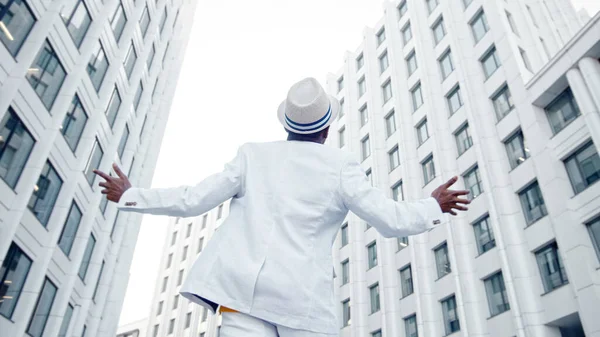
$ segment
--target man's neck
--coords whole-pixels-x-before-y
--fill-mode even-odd
[[[298,141],[311,142],[319,144],[323,144],[324,142],[322,138],[317,138],[317,139],[310,137],[306,137],[302,135],[288,134],[287,140],[290,141]]]

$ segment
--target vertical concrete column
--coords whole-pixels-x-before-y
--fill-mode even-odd
[[[594,102],[591,91],[595,90],[594,95],[600,96],[599,87],[587,86],[581,71],[577,68],[573,68],[567,72],[567,79],[580,110],[584,118],[592,139],[596,147],[600,146],[600,116],[598,107]],[[589,76],[589,85],[594,84],[594,73]],[[586,68],[590,68],[588,62],[582,62]],[[600,85],[600,72],[598,75],[598,85]],[[600,102],[600,97],[598,99]]]
[[[592,99],[596,106],[595,114],[600,114],[600,60],[589,57],[585,57],[579,61],[579,68],[586,84]]]

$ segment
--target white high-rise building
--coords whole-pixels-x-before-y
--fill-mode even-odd
[[[363,45],[345,56],[345,66],[327,79],[329,91],[343,101],[344,113],[331,127],[329,144],[356,153],[373,184],[398,201],[428,197],[433,189],[454,175],[461,176],[456,188],[468,188],[474,198],[469,210],[425,234],[405,239],[385,239],[353,214],[347,218],[333,248],[341,337],[410,337],[423,336],[560,337],[600,336],[600,193],[600,159],[597,153],[600,135],[600,15],[583,24],[568,0],[409,0],[384,3],[385,17],[372,29],[365,29]],[[184,276],[227,212],[227,204],[197,218],[170,220],[148,324],[148,337],[217,337],[221,319],[177,295]]]
[[[41,337],[66,336],[115,336],[141,216],[127,213],[117,214],[117,208],[102,198],[92,168],[108,171],[115,161],[131,176],[133,184],[143,186],[150,184],[193,19],[196,1],[168,0],[149,1],[131,0],[0,0],[0,170],[0,335]]]

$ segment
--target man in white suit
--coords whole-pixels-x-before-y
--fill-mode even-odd
[[[199,216],[231,198],[230,214],[210,241],[189,272],[180,292],[184,297],[215,312],[220,305],[222,316],[221,337],[337,337],[340,325],[337,315],[333,289],[332,246],[340,226],[350,210],[363,219],[385,237],[400,237],[422,233],[441,223],[444,212],[456,215],[455,211],[464,211],[469,201],[462,197],[468,191],[453,191],[448,189],[458,178],[453,178],[435,190],[429,198],[412,202],[396,202],[371,185],[360,165],[351,154],[323,144],[328,136],[329,125],[336,119],[341,106],[336,98],[327,95],[315,79],[309,78],[294,84],[278,110],[278,118],[289,134],[288,141],[243,145],[221,173],[210,176],[196,185],[164,189],[144,189],[131,187],[128,179],[117,166],[113,165],[117,178],[95,171],[106,181],[99,183],[108,199],[117,203],[121,210],[141,213],[182,217]]]

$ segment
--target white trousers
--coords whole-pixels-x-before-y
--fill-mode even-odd
[[[242,313],[224,312],[222,314],[222,323],[219,337],[337,337],[339,334],[327,334],[319,333],[303,330],[297,330],[274,325],[265,321],[259,319]]]

